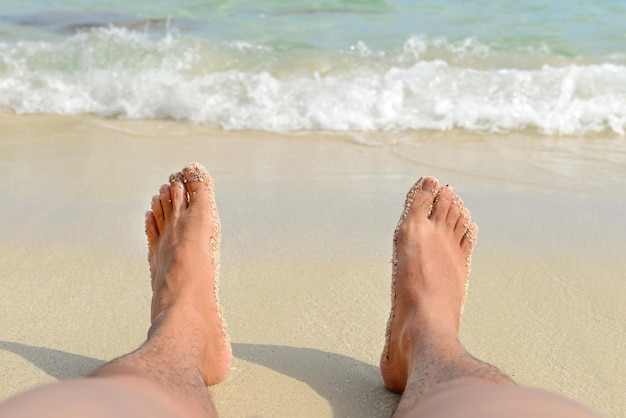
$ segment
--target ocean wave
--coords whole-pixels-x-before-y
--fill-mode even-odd
[[[531,52],[517,51],[513,60],[528,61],[528,56],[544,58],[543,65],[504,67],[501,62],[511,51],[503,55],[495,48],[473,39],[455,42],[412,36],[396,51],[376,51],[361,43],[346,51],[326,51],[282,45],[259,45],[248,42],[212,43],[206,40],[168,34],[158,39],[145,33],[110,27],[77,34],[59,43],[40,42],[0,43],[0,106],[17,113],[92,114],[104,117],[170,119],[204,124],[228,130],[254,129],[272,131],[374,131],[391,132],[426,129],[445,130],[458,128],[491,132],[531,129],[547,134],[576,135],[607,131],[624,135],[626,128],[626,65],[619,63],[550,62],[550,50],[537,44]]]

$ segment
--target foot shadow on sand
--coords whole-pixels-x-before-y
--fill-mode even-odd
[[[389,417],[395,409],[399,400],[399,396],[387,391],[383,385],[379,368],[347,356],[314,349],[260,344],[233,343],[233,353],[236,358],[260,365],[305,383],[328,401],[332,408],[334,416],[348,416]]]
[[[77,354],[70,353],[49,348],[29,345],[14,342],[4,341],[0,341],[0,350],[9,351],[25,359],[50,376],[59,380],[80,377],[88,374],[97,368],[105,364],[106,361]]]

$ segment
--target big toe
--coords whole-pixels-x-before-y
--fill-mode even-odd
[[[189,203],[191,204],[199,198],[202,198],[206,196],[211,196],[213,187],[212,180],[207,170],[201,164],[195,163],[189,163],[183,168],[182,173],[184,180],[186,190],[189,196]]]
[[[405,207],[407,211],[407,215],[412,216],[416,215],[420,218],[427,218],[430,214],[436,196],[440,188],[438,180],[432,177],[426,177],[420,179],[410,190],[406,198]]]
[[[410,236],[415,229],[429,218],[435,199],[440,187],[439,183],[434,177],[426,177],[420,179],[409,191],[406,197],[404,210],[402,214],[394,236],[394,242],[401,243],[406,238]]]

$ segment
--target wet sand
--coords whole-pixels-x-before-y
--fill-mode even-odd
[[[0,289],[0,363],[4,378],[0,385],[0,399],[43,383],[84,374],[108,360],[134,349],[143,341],[149,322],[150,287],[142,218],[151,198],[170,173],[192,160],[206,165],[215,179],[222,226],[221,298],[236,356],[228,379],[210,390],[222,416],[389,416],[399,399],[385,390],[377,367],[390,301],[391,237],[403,205],[405,193],[420,175],[433,175],[456,187],[480,227],[461,335],[471,353],[498,366],[520,383],[550,389],[590,405],[608,417],[625,416],[626,336],[626,220],[626,140],[618,138],[547,138],[529,135],[469,135],[456,132],[408,135],[392,144],[362,144],[347,136],[223,132],[171,122],[116,121],[77,117],[0,115]]]

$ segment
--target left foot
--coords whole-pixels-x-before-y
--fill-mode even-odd
[[[220,222],[216,207],[212,180],[205,168],[198,164],[190,163],[181,172],[170,176],[170,184],[161,185],[159,196],[153,196],[151,210],[146,215],[146,231],[148,242],[153,295],[152,302],[152,325],[148,334],[170,333],[174,339],[185,338],[178,344],[190,344],[197,354],[198,366],[206,385],[216,384],[225,378],[230,368],[232,353],[217,297],[217,287],[219,264]]]

